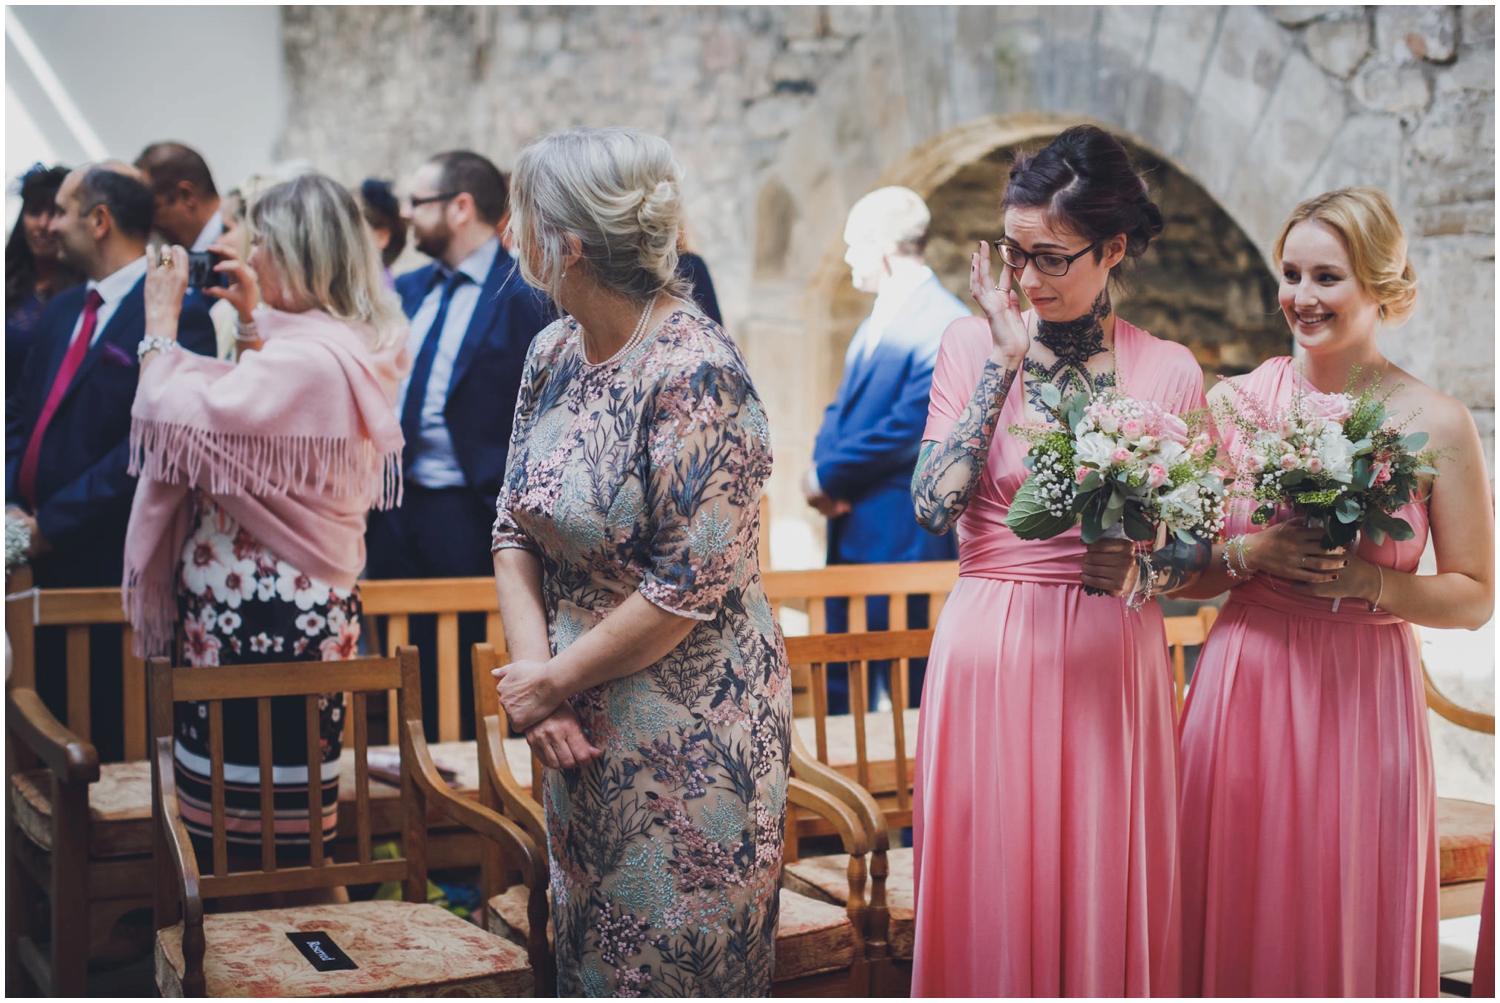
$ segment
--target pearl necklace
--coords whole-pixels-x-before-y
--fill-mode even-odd
[[[608,358],[598,363],[589,362],[585,345],[583,339],[581,326],[579,336],[581,353],[584,365],[593,368],[605,366],[617,361],[630,351],[641,341],[646,329],[647,323],[653,311],[660,293],[653,296],[644,309],[632,334],[625,344],[615,353]]]

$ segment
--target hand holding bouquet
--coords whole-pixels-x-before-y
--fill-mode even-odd
[[[1032,443],[1024,464],[1033,474],[1018,488],[1005,522],[1021,539],[1045,539],[1057,536],[1081,521],[1083,542],[1090,544],[1113,532],[1139,542],[1154,541],[1159,523],[1186,541],[1216,538],[1223,526],[1226,483],[1214,463],[1217,449],[1205,431],[1191,429],[1188,422],[1153,403],[1114,393],[1091,397],[1086,391],[1064,401],[1055,386],[1044,385],[1040,394],[1058,426],[1014,426],[1011,431]]]
[[[1391,423],[1386,396],[1377,396],[1378,383],[1359,394],[1297,393],[1284,409],[1274,413],[1248,393],[1238,393],[1233,419],[1240,427],[1247,446],[1241,453],[1237,479],[1240,489],[1257,503],[1251,521],[1264,526],[1282,506],[1295,508],[1324,527],[1322,546],[1329,551],[1349,545],[1361,530],[1379,545],[1388,537],[1403,541],[1414,537],[1413,527],[1393,513],[1412,501],[1422,475],[1437,475],[1435,452],[1424,450],[1428,437],[1424,432],[1403,433],[1402,427]]]

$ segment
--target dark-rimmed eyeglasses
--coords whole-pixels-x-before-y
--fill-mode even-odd
[[[991,242],[1006,264],[1018,273],[1023,271],[1028,263],[1034,262],[1041,273],[1053,277],[1065,276],[1074,261],[1099,247],[1102,241],[1096,241],[1075,254],[1067,255],[1055,252],[1028,252],[1012,244],[1006,243],[1002,237]]]
[[[427,196],[408,196],[406,199],[407,204],[414,208],[426,204],[448,200],[455,198],[462,193],[456,192],[443,193]]]

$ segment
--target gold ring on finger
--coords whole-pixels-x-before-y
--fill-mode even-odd
[[[160,252],[159,259],[159,266],[163,268],[170,268],[172,264],[172,254],[170,249],[165,248]]]

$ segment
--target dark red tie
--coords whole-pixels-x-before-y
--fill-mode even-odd
[[[27,446],[18,475],[18,488],[28,504],[35,508],[35,485],[39,455],[47,428],[71,381],[88,351],[103,300],[96,288],[87,292],[80,329],[67,350]]]

